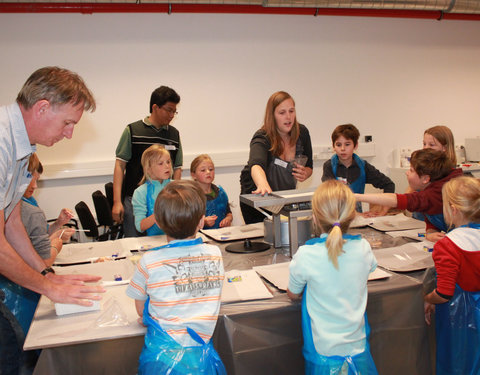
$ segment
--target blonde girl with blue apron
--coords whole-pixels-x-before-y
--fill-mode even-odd
[[[322,235],[308,241],[298,249],[291,262],[289,283],[287,293],[291,299],[302,299],[302,327],[304,340],[303,351],[305,362],[305,373],[309,375],[377,375],[377,371],[369,349],[368,336],[369,328],[366,316],[366,308],[368,293],[367,287],[368,275],[378,266],[369,243],[358,235],[350,235],[346,233],[355,216],[355,197],[349,187],[336,180],[327,180],[315,191],[312,201],[313,219],[316,232]]]

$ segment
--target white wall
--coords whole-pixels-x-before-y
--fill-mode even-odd
[[[180,130],[186,158],[201,153],[244,152],[246,162],[249,139],[262,122],[266,100],[276,90],[287,90],[296,99],[298,119],[309,127],[314,146],[329,145],[331,132],[336,125],[348,122],[355,124],[363,134],[373,135],[377,156],[371,161],[385,173],[392,164],[393,150],[401,147],[420,148],[424,128],[437,124],[450,126],[459,144],[466,138],[479,135],[478,126],[480,95],[480,22],[306,16],[193,14],[0,14],[0,42],[2,47],[0,104],[11,103],[28,75],[38,67],[52,64],[66,67],[81,74],[98,99],[98,110],[92,114],[86,113],[78,125],[72,140],[66,140],[50,149],[39,147],[39,155],[47,170],[64,163],[81,169],[86,161],[113,166],[115,147],[125,125],[147,115],[150,91],[162,84],[175,88],[182,98],[178,116],[172,123]],[[72,207],[82,198],[91,204],[90,193],[111,179],[111,175],[45,181],[37,197],[48,217],[53,217],[62,206]],[[240,165],[217,170],[217,182],[226,188],[232,200],[238,203]],[[315,163],[313,184],[317,184],[321,176],[321,161]]]

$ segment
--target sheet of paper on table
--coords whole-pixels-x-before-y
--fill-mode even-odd
[[[119,245],[117,241],[106,241],[102,242],[91,242],[79,243],[65,244],[55,260],[54,264],[59,265],[65,265],[84,262],[92,262],[100,258],[123,258],[131,256],[131,252]]]
[[[371,218],[372,222],[368,225],[375,229],[386,232],[387,231],[407,230],[412,229],[419,229],[425,231],[426,226],[424,221],[417,220],[406,216],[402,213],[401,214]]]
[[[225,303],[250,300],[274,298],[274,297],[254,270],[232,270],[226,272],[223,285],[221,297],[221,301]]]
[[[350,228],[356,228],[365,227],[373,223],[373,218],[366,218],[360,215],[356,215],[350,226]]]
[[[162,246],[167,244],[167,240],[166,235],[160,235],[156,236],[151,236],[133,237],[123,238],[116,241],[122,249],[132,251],[130,250],[140,251],[144,251],[148,250],[153,247]]]
[[[431,254],[431,242],[427,241],[421,241],[423,242],[405,244],[401,246],[388,248],[380,249],[374,251],[378,264],[379,265],[387,270],[399,272],[407,272],[425,269],[428,268],[433,267],[434,263]]]
[[[257,266],[253,268],[257,273],[266,279],[271,283],[281,290],[286,291],[288,287],[289,275],[289,268],[290,262],[283,262],[285,263],[280,263],[262,266]],[[376,280],[390,277],[391,274],[377,267],[377,269],[369,275],[368,280]]]
[[[26,338],[24,346],[25,350],[51,347],[125,337],[144,335],[146,329],[136,321],[138,317],[136,311],[134,301],[125,294],[127,284],[120,284],[116,286],[106,286],[100,302],[100,310],[96,311],[57,316],[55,310],[53,302],[44,296],[41,297],[33,321]],[[106,282],[114,282],[114,274],[120,274],[125,280],[133,275],[134,267],[129,260],[118,260],[118,261],[62,267],[55,267],[55,271],[60,274],[85,273],[100,275]],[[108,313],[112,306],[117,306],[116,310],[119,316],[124,316],[126,325],[104,324],[105,313]]]
[[[315,191],[311,191],[311,192],[292,193],[286,194],[281,194],[275,193],[275,195],[277,195],[282,198],[291,198],[300,197],[313,196],[314,192]]]
[[[124,280],[130,279],[135,271],[135,267],[131,261],[127,259],[122,259],[120,260],[86,264],[64,267],[53,267],[56,273],[60,275],[69,274],[87,274],[101,276],[103,281],[115,281],[116,276],[121,276]]]
[[[425,230],[413,229],[408,230],[396,231],[392,231],[384,232],[394,238],[399,237],[401,237],[413,239],[419,241],[427,241],[425,238],[426,233]],[[433,247],[433,242],[432,245]]]
[[[201,232],[219,242],[227,241],[240,240],[249,238],[262,237],[264,236],[264,226],[263,221],[259,223],[237,226],[233,226],[215,229],[202,229]]]
[[[166,235],[158,235],[156,236],[149,236],[135,237],[123,238],[115,241],[122,249],[132,251],[147,251],[154,248],[168,244]],[[198,232],[196,238],[200,237],[205,242],[210,240],[205,236]]]
[[[263,277],[279,289],[285,291],[287,290],[289,278],[289,266],[290,262],[286,262],[282,263],[278,263],[269,265],[261,266],[254,266],[253,268],[259,275]]]

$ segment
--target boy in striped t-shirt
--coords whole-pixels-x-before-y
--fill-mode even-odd
[[[201,238],[195,238],[198,230],[204,226],[205,196],[196,182],[184,180],[170,182],[157,197],[154,210],[157,223],[166,232],[168,244],[148,251],[140,260],[126,292],[128,296],[134,299],[137,311],[147,328],[145,343],[140,357],[139,374],[161,374],[165,373],[184,374],[222,374],[226,373],[222,363],[216,352],[210,339],[214,331],[220,306],[220,298],[224,272],[220,249],[216,246],[202,243]]]

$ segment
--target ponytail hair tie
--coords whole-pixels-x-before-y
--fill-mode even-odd
[[[340,227],[340,223],[338,222],[334,222],[332,226],[335,227],[336,226]]]

